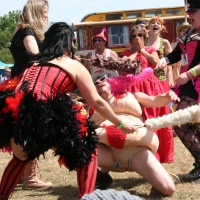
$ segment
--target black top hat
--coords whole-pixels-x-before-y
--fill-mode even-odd
[[[198,0],[189,0],[187,1],[189,5],[189,6],[187,10],[186,9],[186,13],[189,12],[191,12],[195,10],[200,9],[200,1]]]

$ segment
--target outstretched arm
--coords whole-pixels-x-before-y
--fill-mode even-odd
[[[180,101],[180,100],[176,94],[172,91],[170,90],[169,92],[162,94],[160,94],[156,96],[150,96],[144,93],[140,92],[135,93],[135,96],[139,103],[143,106],[148,108],[151,107],[162,107],[166,105],[171,101]]]
[[[70,60],[71,63],[70,67],[65,67],[66,70],[71,76],[76,83],[79,90],[83,96],[86,101],[101,115],[105,118],[107,119],[117,126],[120,125],[121,130],[126,133],[131,133],[135,131],[136,129],[132,123],[125,121],[115,114],[109,105],[106,101],[102,99],[102,97],[98,94],[93,82],[90,74],[89,73],[82,64],[76,61],[72,60]]]
[[[178,76],[180,77],[177,77],[176,82],[177,85],[182,85],[186,83],[187,83],[187,81],[191,80],[197,76],[200,75],[200,65],[198,65],[194,67],[188,71],[183,73]]]

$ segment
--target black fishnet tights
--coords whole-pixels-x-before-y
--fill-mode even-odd
[[[191,153],[195,160],[195,162],[200,162],[200,124],[191,124],[187,123],[187,124],[182,125],[179,127],[174,127],[174,129],[177,135],[180,139],[184,145],[189,151]],[[196,105],[197,103],[195,100],[185,96],[183,97],[182,97],[180,102],[177,107],[177,110],[186,108],[193,105]]]

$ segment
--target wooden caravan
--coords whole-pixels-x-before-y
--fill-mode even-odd
[[[79,54],[86,55],[88,51],[90,51],[94,48],[92,40],[93,36],[101,32],[102,29],[105,28],[107,32],[105,34],[108,40],[108,44],[107,47],[119,53],[130,47],[129,37],[129,33],[131,28],[135,23],[138,18],[143,18],[147,20],[154,16],[159,16],[163,18],[168,32],[162,34],[162,37],[167,39],[171,42],[174,42],[176,39],[176,26],[184,22],[185,16],[185,7],[177,7],[157,8],[137,10],[131,10],[110,12],[92,13],[87,15],[82,19],[80,23],[73,23],[73,26],[77,33],[78,49]]]

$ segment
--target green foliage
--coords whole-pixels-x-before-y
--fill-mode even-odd
[[[19,18],[20,12],[19,10],[15,11],[11,11],[7,14],[3,16],[0,16],[0,59],[2,62],[9,63],[13,63],[13,59],[8,48],[10,46],[10,42],[15,29],[17,23]]]
[[[0,50],[0,61],[1,61],[5,63],[10,64],[14,63],[14,61],[9,49],[8,48],[4,48]]]

